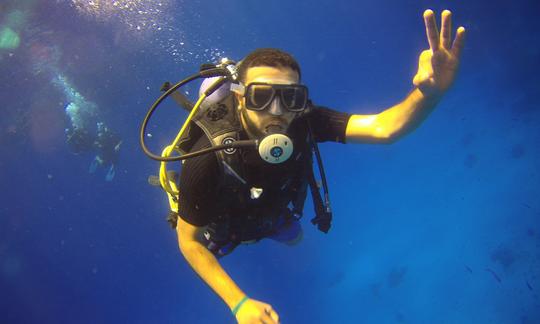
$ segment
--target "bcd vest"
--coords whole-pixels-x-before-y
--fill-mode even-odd
[[[312,158],[309,133],[305,119],[297,118],[290,127],[295,150],[289,160],[277,165],[272,165],[262,160],[254,149],[228,149],[214,152],[219,165],[220,178],[217,190],[224,198],[216,203],[218,212],[212,220],[207,230],[213,241],[242,241],[257,240],[273,233],[276,223],[282,218],[301,217],[306,196],[309,177],[312,172]],[[177,149],[182,154],[190,152],[200,136],[205,136],[213,147],[246,138],[238,117],[234,95],[230,95],[219,102],[201,108],[197,115],[193,117],[188,129],[180,140]]]

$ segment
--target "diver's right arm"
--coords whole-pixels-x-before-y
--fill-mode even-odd
[[[186,222],[180,217],[178,217],[177,228],[178,240],[180,251],[193,269],[202,279],[207,284],[212,288],[217,295],[221,297],[224,302],[232,309],[239,303],[246,294],[240,289],[224,270],[219,263],[216,258],[206,247],[196,240],[196,233],[202,229]]]
[[[235,283],[224,270],[219,263],[216,258],[206,247],[196,240],[197,234],[201,229],[186,222],[180,217],[178,217],[177,224],[177,229],[178,241],[181,252],[195,272],[201,277],[228,306],[232,311],[246,295]],[[248,299],[239,309],[236,315],[237,322],[241,324],[264,322],[270,324],[279,323],[279,317],[271,305],[263,302],[252,299]]]

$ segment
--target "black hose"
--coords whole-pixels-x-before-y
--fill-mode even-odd
[[[170,88],[157,99],[152,105],[148,111],[142,123],[140,131],[140,144],[143,151],[147,156],[154,160],[161,161],[166,161],[163,157],[153,154],[147,147],[145,143],[145,137],[147,125],[149,120],[161,102],[180,87],[187,83],[192,81],[201,77],[200,73],[192,75],[185,79],[179,82]]]
[[[190,76],[171,87],[156,100],[150,108],[143,120],[140,131],[140,144],[143,151],[149,158],[157,161],[168,162],[179,161],[216,151],[232,148],[253,146],[257,147],[258,141],[253,140],[243,141],[237,141],[232,143],[221,145],[182,155],[183,156],[163,157],[160,155],[153,154],[146,146],[145,141],[146,128],[151,117],[161,102],[179,88],[187,83],[202,77],[207,77],[220,76],[228,72],[222,68],[215,68],[202,71],[196,74]],[[217,87],[213,87],[213,91],[217,89]]]

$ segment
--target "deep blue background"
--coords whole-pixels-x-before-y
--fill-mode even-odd
[[[459,78],[435,111],[417,131],[391,146],[321,144],[335,214],[333,229],[325,236],[310,225],[312,206],[307,202],[303,243],[292,248],[269,242],[243,247],[223,260],[223,266],[250,297],[272,304],[284,323],[540,323],[540,173],[540,111],[537,96],[540,89],[540,29],[535,1],[456,1],[186,1],[162,0],[162,13],[138,13],[156,9],[159,1],[130,1],[135,11],[114,9],[111,1],[93,1],[103,5],[92,12],[89,1],[1,1],[0,28],[8,26],[21,37],[18,48],[0,49],[0,323],[235,323],[228,309],[189,268],[178,250],[175,233],[165,221],[167,205],[164,193],[147,184],[147,175],[157,172],[158,164],[144,157],[137,142],[140,123],[164,80],[176,81],[196,70],[200,64],[222,55],[237,59],[258,47],[279,47],[293,54],[302,65],[304,81],[316,103],[351,113],[377,113],[400,101],[410,92],[419,54],[427,45],[421,12],[430,7],[438,14],[446,8],[454,12],[454,28],[465,26],[468,32]],[[92,155],[71,155],[63,137],[65,96],[50,82],[54,73],[64,74],[76,90],[100,107],[102,116],[124,139],[115,181],[105,183],[102,173],[87,174]],[[170,102],[150,126],[152,148],[157,151],[175,135],[185,115]],[[22,13],[16,24],[7,17],[16,9]]]

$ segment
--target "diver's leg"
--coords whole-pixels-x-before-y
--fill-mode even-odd
[[[298,244],[302,240],[303,236],[303,231],[299,220],[291,219],[283,224],[276,232],[276,233],[268,237],[268,238],[281,243],[291,246]]]

